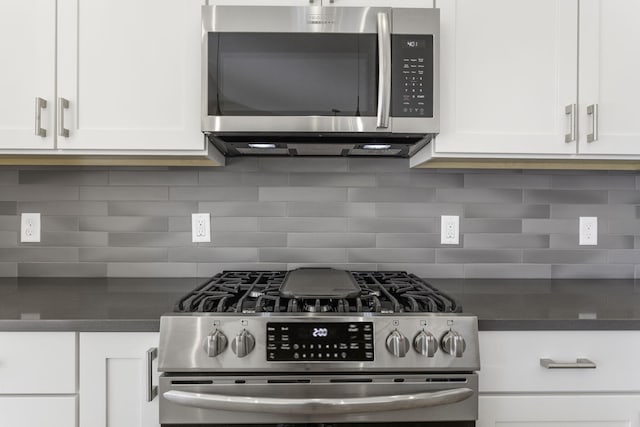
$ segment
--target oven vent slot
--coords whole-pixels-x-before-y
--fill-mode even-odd
[[[444,383],[453,382],[466,383],[468,379],[464,378],[426,378],[425,382],[434,383]]]
[[[297,384],[302,383],[306,384],[311,383],[311,379],[296,379],[292,380],[280,379],[274,379],[272,380],[267,380],[268,385],[269,384]]]
[[[246,380],[235,380],[234,383],[237,384],[245,384],[246,382]]]
[[[368,378],[354,379],[342,378],[344,379],[332,379],[331,378],[330,383],[372,383],[373,381],[374,380]]]
[[[393,381],[397,383],[400,383],[405,382],[405,379],[401,378],[395,378]]]
[[[208,385],[213,384],[213,380],[174,380],[176,381],[171,381],[172,385]]]

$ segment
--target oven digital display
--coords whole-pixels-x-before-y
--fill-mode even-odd
[[[331,361],[374,361],[373,335],[373,322],[332,322],[328,323],[306,322],[267,322],[267,361],[276,361],[316,362]]]

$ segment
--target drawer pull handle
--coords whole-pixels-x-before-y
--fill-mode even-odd
[[[579,358],[574,362],[557,362],[551,359],[546,358],[542,358],[540,361],[540,366],[547,369],[594,369],[597,367],[595,363],[589,359],[583,358]]]

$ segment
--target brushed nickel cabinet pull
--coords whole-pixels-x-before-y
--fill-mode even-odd
[[[565,134],[565,142],[572,142],[576,140],[577,126],[576,104],[570,104],[565,107],[565,114],[569,116],[570,124],[570,129],[569,133]]]
[[[592,116],[592,122],[591,133],[587,135],[587,142],[591,143],[598,140],[598,104],[592,104],[587,107],[587,115]]]
[[[69,102],[67,99],[59,97],[58,100],[58,135],[64,137],[69,137],[69,129],[64,128],[64,110],[69,108]]]
[[[595,363],[589,359],[583,358],[579,358],[574,362],[557,362],[551,359],[546,358],[542,358],[539,365],[547,369],[594,369],[597,367]]]
[[[46,137],[47,135],[47,130],[41,127],[41,123],[42,109],[47,108],[47,101],[44,99],[36,96],[35,101],[35,136]]]

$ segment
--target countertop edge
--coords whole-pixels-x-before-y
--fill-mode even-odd
[[[117,320],[95,319],[74,319],[72,320],[0,320],[0,332],[37,332],[41,331],[64,332],[159,332],[160,319],[141,319]],[[511,319],[479,319],[478,324],[479,331],[569,331],[624,330],[640,330],[640,319],[598,319],[548,320],[533,319],[529,320]]]
[[[77,319],[79,320],[0,320],[0,332],[34,332],[38,331],[67,332],[159,332],[160,320],[146,319],[134,320]]]
[[[478,324],[479,331],[557,331],[606,330],[640,330],[640,319],[578,319],[568,320],[558,319],[554,320],[546,319],[486,319],[479,319]]]

